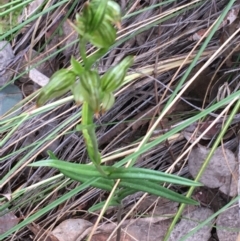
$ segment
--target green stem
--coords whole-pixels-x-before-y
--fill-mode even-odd
[[[89,157],[97,169],[102,175],[106,177],[107,175],[103,170],[100,165],[101,163],[101,157],[98,149],[97,136],[96,138],[95,127],[93,121],[93,117],[94,113],[87,102],[85,102],[83,103],[82,112],[82,124],[84,125],[84,129],[82,131],[84,137],[87,150]]]
[[[88,136],[90,137],[91,143],[91,151],[90,149],[89,151],[87,147],[88,152],[88,154],[93,151],[94,156],[92,160],[92,161],[95,165],[97,169],[103,176],[107,176],[107,175],[101,167],[100,165],[101,161],[100,153],[99,153],[98,149],[97,136],[96,138],[95,128],[93,124],[88,130]],[[94,162],[93,160],[94,158]]]
[[[87,60],[86,49],[87,39],[85,37],[81,37],[83,38],[80,38],[79,44],[80,52],[84,65],[85,69],[87,65]]]
[[[94,63],[108,52],[109,48],[100,48],[102,49],[98,49],[97,51],[87,58],[86,69],[90,69],[91,67]]]

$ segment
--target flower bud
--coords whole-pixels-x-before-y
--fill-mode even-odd
[[[53,98],[59,97],[68,92],[75,81],[76,77],[75,73],[66,69],[61,69],[54,73],[50,80],[48,84],[42,88],[40,94],[37,99],[37,106],[41,106],[47,101]]]
[[[129,56],[125,58],[116,66],[111,68],[102,76],[101,81],[101,87],[103,92],[111,92],[115,90],[120,87],[124,79],[128,69],[133,63],[133,56]]]
[[[87,33],[90,33],[97,30],[100,26],[101,25],[104,18],[107,5],[108,0],[92,0],[90,4],[90,8],[93,13],[93,15],[88,27],[89,32]]]
[[[116,30],[111,23],[120,23],[120,15],[118,15],[119,10],[114,2],[109,4],[108,5],[109,0],[93,0],[93,1],[85,3],[81,15],[77,14],[76,17],[76,24],[70,23],[75,30],[80,36],[85,38],[95,46],[99,48],[109,48],[114,42],[116,38]],[[108,14],[105,12],[108,11]]]
[[[100,85],[100,78],[97,72],[92,70],[90,71],[85,71],[80,77],[81,93],[84,99],[89,105],[95,113],[99,113],[100,109],[101,100]]]
[[[102,112],[106,112],[107,111],[114,105],[115,99],[115,98],[112,92],[108,93],[104,93],[104,95],[102,101]]]
[[[82,92],[84,91],[79,81],[77,83],[76,81],[74,85],[72,85],[72,92],[74,96],[74,99],[77,105],[81,105],[79,104],[83,103],[84,99]]]
[[[105,19],[106,19],[115,24],[116,24],[119,29],[121,28],[121,23],[120,25],[121,19],[121,9],[118,3],[117,3],[113,1],[109,0],[107,4],[106,14],[105,15]]]
[[[90,32],[92,17],[93,19],[94,14],[90,5],[89,2],[85,2],[83,6],[82,13],[82,18],[80,19],[78,19],[78,23],[82,24],[84,25],[85,33]]]
[[[95,46],[99,48],[109,48],[114,42],[116,38],[116,30],[112,25],[110,22],[105,21],[104,20],[96,31],[92,32],[91,36],[88,37],[89,41]]]
[[[83,36],[86,31],[85,29],[85,25],[83,20],[83,16],[82,18],[79,14],[76,14],[76,18],[75,25],[72,21],[68,20],[68,22],[73,29],[81,36]]]

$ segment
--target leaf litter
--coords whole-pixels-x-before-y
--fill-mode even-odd
[[[237,165],[236,158],[233,152],[228,149],[223,149],[222,147],[218,147],[211,159],[203,174],[200,179],[201,183],[210,188],[220,188],[220,190],[230,192],[228,193],[224,193],[230,196],[237,196],[237,185],[233,184],[238,180],[238,176],[232,177],[232,175],[237,169]],[[195,178],[197,175],[200,169],[207,157],[209,153],[210,149],[200,145],[199,145],[193,149],[190,154],[188,164],[190,174]],[[229,184],[232,180],[232,184],[233,182],[229,191]],[[227,184],[228,188],[223,187]]]
[[[185,57],[192,49],[196,41],[201,37],[220,14],[228,1],[209,1],[201,6],[188,10],[146,30],[113,49],[110,53],[101,60],[98,67],[104,72],[108,67],[117,63],[119,59],[130,53],[137,55],[133,70],[140,76],[133,84],[119,93],[114,108],[96,121],[100,146],[102,153],[117,152],[121,146],[125,151],[132,151],[132,143],[136,142],[144,136],[150,125],[155,112],[160,113],[168,98],[163,92],[171,94],[180,78],[184,73],[190,61],[182,69],[173,83],[168,86],[173,76]],[[67,21],[59,21],[69,7],[67,3],[58,7],[53,13],[43,17],[40,26],[34,21],[14,40],[13,49],[3,67],[6,72],[9,66],[13,66],[15,83],[24,92],[24,96],[29,96],[42,85],[35,84],[33,79],[29,78],[28,74],[18,78],[16,73],[22,73],[26,67],[30,67],[43,60],[43,64],[35,68],[49,78],[53,72],[64,65],[69,65],[69,58],[71,54],[75,55],[75,50],[79,47],[71,44],[76,39]],[[51,113],[36,116],[24,122],[10,138],[0,151],[2,160],[2,178],[23,157],[29,152],[31,161],[46,155],[46,150],[51,149],[59,158],[85,163],[86,157],[82,136],[78,133],[72,133],[75,120],[71,120],[68,125],[63,123],[79,110],[70,103],[57,108]],[[174,240],[179,240],[179,230],[188,233],[190,227],[203,220],[221,207],[214,208],[210,205],[215,200],[227,199],[237,194],[236,179],[238,182],[237,161],[235,155],[237,139],[234,127],[238,126],[239,118],[235,118],[232,131],[224,140],[227,147],[219,147],[211,161],[209,166],[201,180],[213,195],[212,199],[208,200],[208,195],[199,195],[203,191],[195,193],[195,198],[200,200],[201,206],[196,210],[189,210],[184,215],[187,219],[183,218],[172,233]],[[165,118],[163,123],[155,130],[156,136],[166,132],[183,121],[195,111],[199,111],[206,107],[217,98],[218,89],[228,80],[229,74],[226,72],[231,70],[235,61],[234,57],[238,52],[237,46],[239,41],[238,36],[212,64],[208,66],[189,88]],[[106,198],[107,194],[95,189],[90,189],[84,193],[80,193],[59,207],[58,211],[49,213],[43,218],[37,219],[37,229],[26,228],[21,230],[17,233],[20,238],[26,240],[31,236],[38,237],[39,233],[44,233],[47,238],[52,232],[52,225],[58,227],[60,217],[64,213],[64,221],[75,220],[80,216],[82,220],[94,223],[94,218],[99,214],[85,214],[91,204]],[[122,240],[162,240],[172,218],[161,220],[157,219],[154,215],[164,215],[158,210],[161,205],[167,209],[162,203],[156,205],[153,197],[148,198],[135,207],[130,218],[123,224]],[[165,171],[188,146],[180,134],[174,138],[154,148],[139,158],[137,165],[157,170]],[[195,148],[190,152],[187,165],[182,161],[175,166],[174,171],[178,175],[189,177],[189,173],[195,176],[198,169],[209,151],[212,141],[220,131],[224,119],[222,119]],[[205,62],[227,39],[239,23],[236,12],[240,10],[238,0],[235,7],[231,9],[191,74],[197,72]],[[13,192],[18,190],[23,183],[28,187],[57,174],[54,170],[42,169],[32,170],[22,167],[8,179],[8,184],[3,185],[2,192],[9,193],[9,186]],[[123,21],[123,25],[126,33],[130,34],[129,29],[134,29],[133,24],[141,25],[152,17],[184,5],[187,0],[168,4],[156,9],[151,9]],[[23,204],[31,197],[33,202],[37,202],[40,192],[44,192],[47,186],[31,190],[15,200],[10,201],[10,205],[22,204],[21,209],[25,216],[35,211],[34,207]],[[106,240],[115,228],[117,224],[116,210],[110,210],[105,217],[110,224],[103,223],[99,233],[95,235],[95,240]],[[53,191],[48,193],[49,199],[43,201],[39,207],[43,207],[77,185],[73,182],[57,192]],[[209,119],[194,124],[191,131],[200,126],[200,134],[219,113],[211,113]],[[139,197],[130,197],[124,208],[123,217],[141,197],[142,193]],[[238,85],[237,81],[238,71],[237,67],[229,84],[231,90],[236,89]],[[140,1],[135,10],[150,6],[158,2],[157,1]],[[211,236],[212,224],[195,235],[207,235],[206,239]],[[82,7],[79,3],[68,18],[72,21],[76,12]],[[177,208],[175,203],[168,203],[171,211],[167,214],[173,214]],[[56,35],[52,36],[58,26],[62,24],[63,33],[56,31]],[[230,221],[219,223],[219,227],[228,227]],[[58,128],[59,132],[47,139],[48,135]],[[34,101],[29,101],[27,109],[34,105]],[[8,156],[12,150],[20,150],[15,154]],[[11,77],[3,79],[4,84],[10,81]],[[34,36],[34,27],[38,28],[38,33]],[[37,148],[34,142],[43,142]],[[126,1],[121,1],[122,6],[127,6]],[[226,64],[222,61],[229,54]],[[222,235],[217,229],[218,240]],[[180,187],[179,192],[184,193],[185,189]],[[155,204],[152,209],[148,210],[151,203]],[[141,217],[147,211],[148,218]],[[61,239],[69,231],[63,231]],[[236,231],[231,240],[236,240]],[[189,218],[198,220],[194,224]],[[153,68],[159,62],[160,68]],[[158,232],[161,226],[164,233]],[[233,223],[230,228],[238,227]],[[240,218],[236,214],[235,221]],[[78,234],[77,240],[83,234]],[[76,211],[75,207],[84,207],[80,208]],[[135,217],[141,213],[140,218]],[[56,54],[62,48],[66,48]],[[49,59],[44,61],[47,55]]]

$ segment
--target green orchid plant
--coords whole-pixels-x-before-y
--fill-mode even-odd
[[[37,106],[42,106],[49,100],[61,96],[69,91],[72,92],[77,105],[82,104],[82,119],[81,124],[77,126],[77,131],[81,131],[83,135],[88,155],[93,165],[69,163],[58,159],[53,153],[49,152],[50,159],[30,164],[30,166],[49,166],[57,169],[66,176],[76,181],[83,182],[95,179],[90,185],[104,190],[111,191],[117,179],[121,179],[117,190],[114,197],[109,205],[119,205],[123,198],[138,191],[143,191],[175,201],[190,204],[199,204],[195,201],[166,188],[161,184],[168,183],[191,186],[200,186],[200,183],[177,176],[158,171],[132,167],[126,168],[118,165],[110,166],[101,165],[101,155],[99,151],[97,139],[94,124],[94,118],[107,111],[114,105],[115,99],[113,92],[117,90],[123,83],[129,67],[133,64],[134,60],[133,56],[127,56],[117,65],[107,70],[105,74],[100,76],[95,66],[98,60],[109,51],[116,38],[117,28],[121,28],[120,20],[121,20],[120,6],[116,2],[109,0],[93,0],[84,4],[81,14],[76,15],[76,23],[71,25],[79,35],[80,54],[82,59],[82,63],[72,57],[71,62],[72,70],[62,69],[56,72],[51,78],[48,84],[42,88],[37,100]],[[90,42],[97,50],[89,58],[86,53],[86,46]],[[94,208],[101,208],[104,204],[100,203]]]

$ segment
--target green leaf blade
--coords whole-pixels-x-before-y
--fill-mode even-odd
[[[129,180],[127,181],[122,181],[120,182],[120,186],[127,187],[133,189],[135,189],[139,191],[143,191],[157,196],[163,197],[176,202],[188,204],[192,205],[196,205],[200,204],[196,201],[186,197],[183,195],[177,193],[162,186],[152,182],[146,180],[141,182],[134,180]]]

